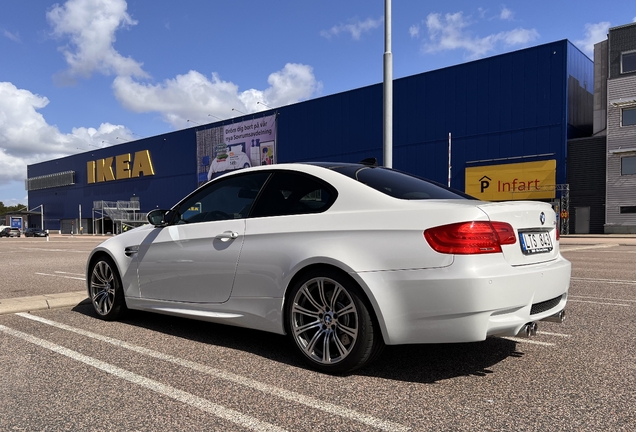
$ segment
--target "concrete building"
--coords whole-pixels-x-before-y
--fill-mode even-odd
[[[636,23],[633,23],[609,29],[608,39],[594,47],[599,51],[599,57],[602,63],[607,62],[606,85],[606,99],[603,107],[595,111],[602,121],[602,108],[606,108],[607,172],[607,189],[605,233],[636,233]]]

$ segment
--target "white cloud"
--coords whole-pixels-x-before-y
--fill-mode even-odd
[[[610,26],[610,22],[606,21],[592,24],[589,23],[585,24],[585,39],[577,40],[573,43],[577,46],[583,51],[590,56],[593,56],[594,50],[594,44],[595,44],[604,40],[607,38],[607,34]]]
[[[21,41],[18,33],[13,33],[5,29],[3,29],[3,35],[9,39],[15,42],[19,42]]]
[[[146,77],[149,75],[142,69],[142,64],[129,57],[124,57],[115,50],[113,46],[116,39],[115,32],[120,29],[138,24],[126,13],[127,5],[126,0],[69,0],[62,6],[56,3],[47,14],[47,18],[52,26],[54,35],[62,39],[68,38],[69,44],[60,48],[70,68],[61,75],[63,79],[68,80],[78,76],[89,78],[94,71],[107,75]]]
[[[503,5],[499,18],[503,20],[507,20],[512,21],[514,18],[514,12],[506,7],[504,6]]]
[[[350,33],[352,38],[355,40],[360,40],[362,33],[370,31],[381,26],[384,20],[380,18],[376,20],[369,18],[363,21],[352,22],[348,24],[340,24],[328,30],[321,30],[320,35],[328,39],[333,36],[337,36],[341,33]]]
[[[465,18],[462,12],[447,14],[432,13],[428,15],[425,21],[428,29],[429,41],[422,46],[424,51],[430,53],[457,49],[466,50],[468,59],[480,58],[495,50],[501,45],[508,47],[525,45],[537,39],[539,35],[535,29],[518,28],[510,31],[505,31],[481,37],[472,36],[468,29],[473,23],[470,18]]]
[[[190,71],[173,79],[168,79],[159,85],[136,82],[132,77],[118,77],[114,80],[113,89],[116,97],[125,108],[135,112],[158,112],[163,116],[164,120],[176,128],[191,126],[187,121],[188,119],[200,122],[210,122],[209,114],[224,119],[238,115],[232,108],[248,113],[255,112],[263,109],[256,103],[260,101],[272,108],[293,103],[309,98],[319,92],[323,84],[317,81],[310,66],[299,64],[288,63],[282,70],[270,74],[268,78],[269,87],[265,90],[249,89],[241,92],[237,85],[228,81],[224,81],[216,74],[212,74],[211,79],[196,71]]]
[[[46,97],[34,94],[27,90],[19,89],[10,82],[0,82],[0,184],[4,184],[14,181],[23,181],[26,177],[26,165],[53,159],[88,150],[92,147],[103,147],[102,139],[113,144],[116,136],[130,136],[130,132],[122,126],[117,126],[107,123],[103,123],[97,128],[74,128],[71,134],[63,134],[55,126],[49,125],[38,111],[45,108],[50,103]]]
[[[412,25],[409,29],[409,33],[412,38],[417,38],[419,37],[420,27],[419,25]]]

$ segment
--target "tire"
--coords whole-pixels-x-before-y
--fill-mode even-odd
[[[316,269],[308,273],[292,287],[286,309],[286,321],[287,331],[301,355],[313,368],[329,373],[347,373],[362,367],[378,355],[384,346],[381,334],[365,302],[365,298],[357,284],[346,276],[332,269]]]
[[[113,260],[107,256],[99,256],[93,263],[88,277],[90,300],[99,318],[108,321],[115,320],[123,316],[127,309],[123,292],[121,279]]]

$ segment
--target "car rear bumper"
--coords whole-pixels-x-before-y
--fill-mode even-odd
[[[443,268],[368,272],[362,272],[354,274],[366,290],[374,307],[386,344],[444,343],[480,341],[491,335],[516,335],[526,323],[540,320],[555,314],[565,307],[570,280],[571,263],[560,256],[550,262],[517,267],[510,266],[503,258],[496,259],[491,255],[475,256],[456,256],[452,265]]]

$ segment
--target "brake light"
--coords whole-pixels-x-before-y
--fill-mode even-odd
[[[555,231],[556,231],[556,240],[559,241],[560,239],[560,231],[558,227],[557,227]]]
[[[510,224],[503,222],[473,221],[452,224],[431,228],[424,231],[424,237],[432,248],[437,252],[449,254],[473,254],[496,253],[502,252],[501,245],[516,244],[516,236],[513,228]]]

